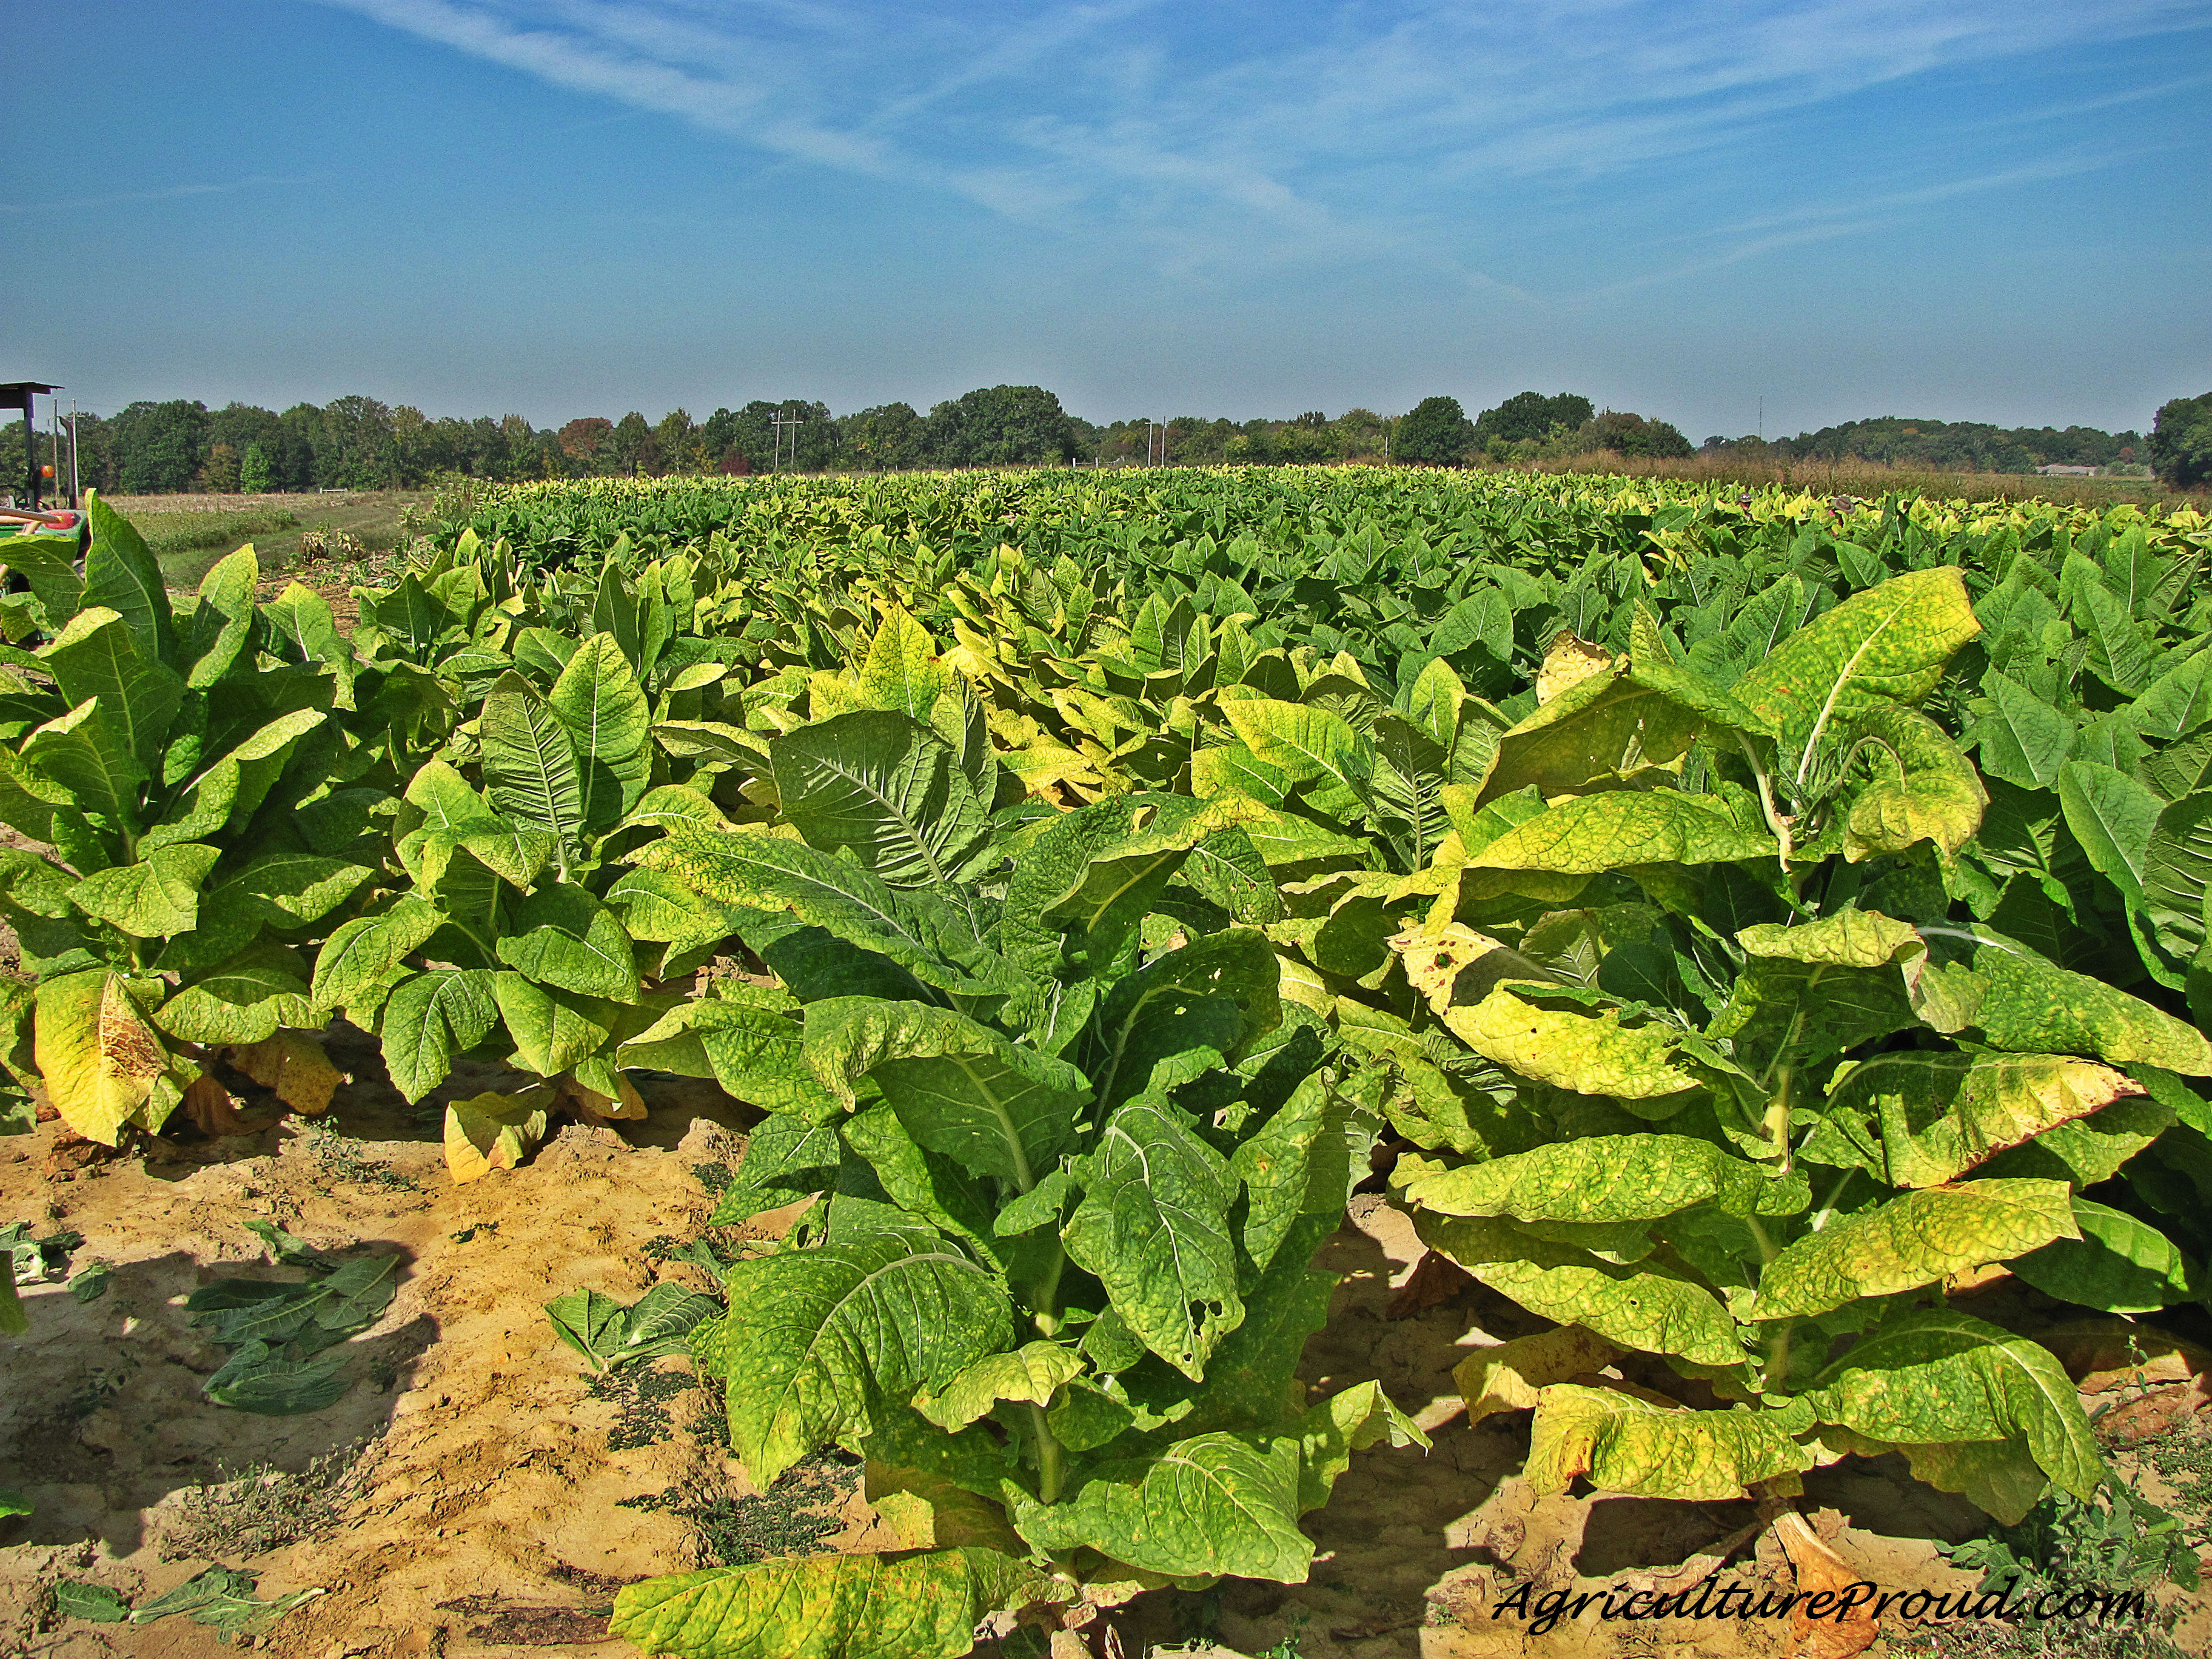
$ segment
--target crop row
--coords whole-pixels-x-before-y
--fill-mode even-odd
[[[137,537],[104,506],[81,574],[61,547],[15,550],[30,592],[7,601],[0,817],[35,845],[0,853],[0,906],[22,942],[8,1068],[96,1139],[219,1103],[240,1073],[313,1112],[337,1082],[316,1035],[338,1013],[379,1036],[395,1085],[419,1100],[477,1049],[539,1082],[448,1108],[447,1160],[459,1179],[519,1161],[556,1112],[641,1114],[634,1069],[709,1077],[767,1112],[715,1222],[817,1199],[784,1242],[728,1267],[726,1310],[693,1328],[696,1362],[726,1381],[732,1443],[761,1485],[827,1443],[856,1449],[906,1548],[687,1573],[624,1590],[616,1629],[653,1652],[958,1655],[994,1612],[1068,1626],[1146,1586],[1304,1575],[1312,1547],[1297,1526],[1362,1445],[1421,1437],[1371,1381],[1311,1401],[1293,1371],[1334,1285],[1309,1262],[1378,1161],[1431,1248],[1556,1328],[1485,1352],[1461,1376],[1474,1414],[1534,1407],[1533,1482],[1692,1499],[1784,1494],[1816,1465],[1896,1449],[1921,1478],[2015,1520],[2053,1487],[2087,1498],[2106,1476],[2070,1382],[2046,1347],[1946,1297],[1994,1266],[2075,1308],[2134,1316],[2199,1297],[2211,1192],[2212,953],[2212,615],[2198,520],[1713,496],[1549,480],[1513,491],[1341,474],[1315,481],[979,479],[502,492],[343,629],[304,587],[260,604],[249,549],[174,609]]]

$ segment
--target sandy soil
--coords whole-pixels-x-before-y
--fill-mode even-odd
[[[458,1188],[447,1178],[436,1136],[439,1103],[497,1084],[494,1073],[461,1074],[422,1108],[407,1107],[383,1081],[370,1041],[340,1030],[333,1056],[356,1075],[325,1119],[80,1166],[53,1125],[0,1146],[0,1217],[83,1233],[71,1265],[111,1264],[110,1289],[81,1304],[58,1281],[29,1290],[30,1335],[8,1346],[0,1402],[0,1485],[26,1488],[38,1513],[0,1525],[0,1652],[10,1659],[195,1658],[235,1651],[180,1617],[140,1627],[57,1620],[44,1588],[58,1577],[101,1582],[136,1600],[185,1581],[216,1558],[187,1555],[190,1495],[252,1465],[296,1474],[356,1446],[337,1526],[227,1565],[259,1574],[262,1595],[319,1589],[261,1644],[286,1659],[630,1653],[605,1637],[605,1612],[620,1583],[712,1562],[711,1540],[684,1511],[754,1493],[713,1427],[714,1408],[678,1359],[657,1362],[659,1382],[599,1398],[582,1359],[554,1340],[541,1304],[576,1285],[632,1300],[658,1276],[705,1285],[698,1268],[654,1258],[697,1232],[714,1176],[738,1162],[748,1112],[708,1085],[663,1079],[646,1123],[563,1129],[522,1169]],[[1792,1570],[1750,1505],[1535,1494],[1524,1480],[1526,1413],[1468,1425],[1449,1373],[1473,1348],[1534,1328],[1528,1316],[1473,1285],[1407,1293],[1419,1250],[1402,1215],[1364,1196],[1322,1259],[1344,1276],[1328,1327],[1308,1347],[1304,1370],[1317,1397],[1372,1375],[1433,1434],[1434,1449],[1364,1453],[1309,1525],[1321,1553],[1310,1583],[1147,1597],[1116,1619],[1122,1652],[1294,1653],[1300,1659],[1598,1659],[1674,1651],[1765,1656],[1791,1651],[1787,1625],[1645,1626],[1583,1619],[1538,1637],[1491,1608],[1520,1588],[1690,1588],[1708,1573],[1787,1589]],[[350,1344],[352,1389],[333,1407],[295,1418],[257,1417],[208,1404],[200,1385],[223,1358],[185,1324],[182,1296],[220,1276],[288,1278],[241,1222],[267,1218],[328,1251],[402,1255],[399,1293],[380,1323]],[[1891,1589],[1962,1585],[1936,1546],[1982,1530],[1975,1511],[1881,1462],[1852,1459],[1809,1478],[1802,1510],[1850,1567]],[[830,1547],[867,1541],[866,1507],[829,1480]],[[2175,1635],[2185,1651],[2212,1651],[2212,1620],[2198,1604]]]

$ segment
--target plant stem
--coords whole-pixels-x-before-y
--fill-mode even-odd
[[[1039,1497],[1044,1504],[1057,1502],[1063,1479],[1062,1448],[1049,1427],[1042,1407],[1030,1402],[1028,1407],[1036,1439],[1039,1462]]]

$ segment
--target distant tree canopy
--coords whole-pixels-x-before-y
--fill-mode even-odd
[[[1434,465],[1456,465],[1462,463],[1474,440],[1474,428],[1457,399],[1448,396],[1435,396],[1423,399],[1399,423],[1393,448],[1393,459],[1413,464]]]
[[[1479,415],[1474,427],[1476,441],[1486,444],[1493,440],[1509,443],[1528,441],[1542,441],[1557,428],[1575,431],[1593,419],[1595,410],[1590,398],[1566,393],[1548,397],[1532,391],[1518,393]]]
[[[2125,466],[2141,464],[2147,459],[2144,439],[2132,429],[2115,434],[2083,427],[2004,428],[1986,423],[1944,422],[1929,418],[1887,416],[1838,424],[1792,438],[1711,437],[1701,447],[1708,453],[1770,459],[1865,461],[1938,471],[2024,473],[2046,465]]]
[[[1240,421],[1196,414],[1092,424],[1066,412],[1054,392],[1036,386],[994,386],[937,404],[925,414],[900,401],[836,416],[818,399],[757,399],[696,421],[687,410],[581,416],[543,430],[520,415],[459,420],[357,395],[276,411],[235,402],[214,410],[190,399],[136,402],[113,416],[78,416],[76,428],[82,483],[112,494],[405,488],[453,474],[504,482],[566,477],[1066,464],[1280,465],[1390,460],[1431,465],[1569,462],[1598,452],[1663,459],[1692,453],[1680,431],[1664,420],[1597,407],[1580,394],[1519,392],[1469,418],[1456,398],[1431,396],[1395,421],[1366,408]],[[2044,464],[2132,465],[2154,459],[2168,483],[2203,484],[2212,465],[2212,395],[2167,404],[2150,439],[2082,428],[2027,429],[1893,418],[1848,423],[1791,440],[1707,439],[1707,453],[1871,459],[1948,470],[2027,471]],[[0,489],[23,474],[21,427],[0,423]]]
[[[955,466],[1066,461],[1076,455],[1079,446],[1076,429],[1054,394],[1039,386],[1001,386],[977,390],[933,407],[926,422],[926,451],[938,464]]]
[[[2212,483],[2212,392],[2199,397],[2171,400],[2158,410],[2148,447],[2151,463],[2160,481],[2185,489]]]

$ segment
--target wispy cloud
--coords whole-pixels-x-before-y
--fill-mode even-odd
[[[186,183],[154,189],[106,193],[42,203],[0,203],[0,213],[33,215],[101,210],[126,205],[160,203],[262,189],[300,185],[318,182],[315,175],[295,177],[257,176],[231,181]]]
[[[1487,283],[1461,237],[1437,234],[1473,198],[1504,190],[1618,188],[1689,157],[1742,145],[1822,105],[1931,72],[2127,36],[2212,30],[2212,0],[1531,0],[1510,7],[1448,0],[1337,0],[1322,5],[1238,0],[1177,9],[1154,0],[321,0],[552,85],[668,117],[777,157],[958,196],[1004,216],[1080,234],[1109,227],[1146,238],[1165,264],[1419,256]],[[1685,273],[1795,242],[1849,235],[1917,204],[1906,190],[1799,224],[1751,226]],[[1992,189],[2021,171],[1965,162],[1960,179],[1928,187],[1956,193]]]

